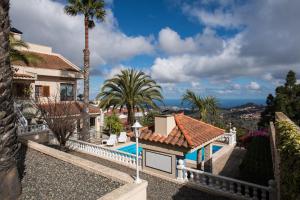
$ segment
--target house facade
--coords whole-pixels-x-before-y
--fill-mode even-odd
[[[49,99],[53,99],[57,102],[66,101],[72,102],[73,114],[80,116],[83,109],[83,103],[76,100],[77,96],[77,81],[84,78],[83,77],[81,69],[63,56],[53,52],[51,47],[26,42],[28,48],[18,48],[24,55],[28,54],[33,59],[27,64],[21,61],[12,61],[13,75],[13,95],[16,102],[24,108],[27,101],[27,104],[38,102],[49,102]],[[89,109],[90,113],[90,124],[96,131],[100,131],[103,122],[101,122],[101,111],[97,106],[90,105]],[[21,39],[22,33],[16,29],[12,29],[12,34],[17,40]],[[33,106],[26,111],[22,107],[22,111],[27,112],[34,112]],[[33,118],[32,113],[31,115],[25,114],[25,116],[29,121],[29,118]],[[82,127],[80,121],[78,123],[78,128]]]

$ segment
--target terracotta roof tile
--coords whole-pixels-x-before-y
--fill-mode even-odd
[[[20,78],[30,79],[34,79],[35,77],[28,74],[14,73],[13,76],[13,78],[17,79]]]
[[[83,103],[81,102],[75,101],[71,101],[73,102],[64,102],[58,103],[56,104],[56,108],[48,106],[50,105],[46,103],[41,105],[42,109],[45,109],[46,111],[49,109],[55,109],[51,111],[53,111],[59,115],[61,115],[60,111],[65,112],[63,111],[67,109],[69,113],[67,114],[70,115],[79,115],[82,113],[83,109]],[[101,112],[99,108],[95,107],[96,106],[89,105],[89,113],[92,114],[97,114]]]
[[[192,118],[187,116],[183,114],[174,115],[176,126],[168,135],[162,135],[158,133],[154,133],[150,130],[148,128],[141,130],[140,140],[163,143],[165,144],[182,147],[189,148],[194,148],[212,140],[221,135],[225,132],[224,130],[214,126]],[[128,135],[133,135],[132,133]]]
[[[28,54],[29,53],[41,58],[41,60],[36,62],[29,63],[29,65],[28,65],[21,61],[14,61],[13,60],[12,65],[16,65],[25,67],[42,68],[59,70],[72,71],[79,72],[79,70],[78,70],[65,60],[58,56],[59,55],[42,53],[28,51],[24,51],[24,54]]]

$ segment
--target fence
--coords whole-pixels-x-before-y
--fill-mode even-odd
[[[135,167],[136,165],[136,157],[135,155],[124,152],[117,150],[104,147],[86,142],[73,139],[69,139],[67,143],[67,146],[71,149],[85,153],[91,154],[96,156],[104,158],[115,161],[124,165]],[[139,157],[139,166],[141,166],[141,161],[142,157],[140,155]]]
[[[49,130],[46,124],[36,124],[36,125],[20,126],[18,126],[18,135],[24,135],[37,133],[43,131]]]
[[[179,160],[177,165],[178,175],[178,180],[192,183],[203,188],[238,199],[244,199],[249,200],[247,199],[260,200],[274,200],[276,197],[275,182],[272,180],[269,181],[269,186],[263,186],[243,181],[222,176],[215,175],[199,170],[192,169],[184,166],[183,160]]]

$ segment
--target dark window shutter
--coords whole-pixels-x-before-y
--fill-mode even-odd
[[[43,96],[45,97],[49,97],[50,95],[50,87],[48,86],[43,86],[42,93],[43,91]]]

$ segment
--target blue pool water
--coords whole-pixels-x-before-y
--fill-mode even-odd
[[[136,146],[135,144],[132,144],[127,146],[117,149],[119,150],[127,153],[134,154],[135,156],[136,152]],[[189,160],[193,160],[196,161],[197,159],[197,151],[194,151],[194,152],[186,154],[185,157],[185,158]],[[213,154],[222,148],[222,146],[213,145],[212,148],[212,150]],[[204,149],[203,147],[201,151],[202,155],[202,160],[204,160]],[[139,147],[139,153],[140,155],[142,151],[142,147]]]

